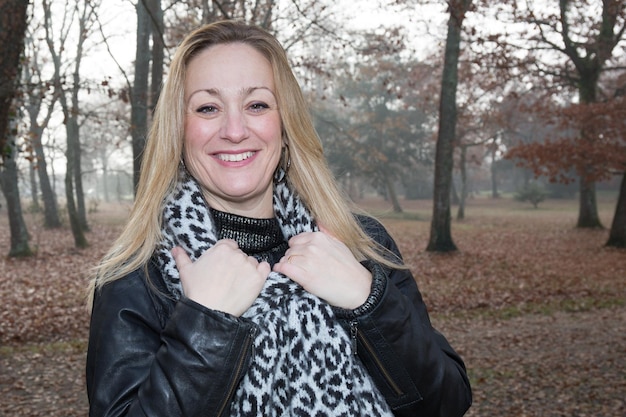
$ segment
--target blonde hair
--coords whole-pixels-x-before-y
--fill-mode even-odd
[[[179,46],[173,58],[168,76],[159,99],[145,149],[135,201],[125,228],[110,250],[96,268],[90,287],[90,302],[95,288],[120,278],[148,263],[161,236],[161,223],[162,205],[165,198],[173,189],[178,179],[178,165],[183,153],[185,104],[184,95],[185,76],[190,60],[205,49],[218,44],[243,43],[254,48],[267,58],[272,67],[279,110],[291,161],[287,177],[291,186],[308,207],[316,221],[349,247],[357,259],[374,259],[389,266],[400,266],[400,260],[392,260],[381,252],[381,248],[366,235],[356,221],[346,199],[339,189],[325,159],[321,143],[314,127],[300,87],[293,73],[284,49],[275,37],[261,28],[234,21],[222,21],[203,26],[190,33]]]

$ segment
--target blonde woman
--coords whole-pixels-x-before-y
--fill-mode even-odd
[[[189,34],[178,48],[160,98],[146,148],[136,202],[124,231],[97,269],[91,290],[92,313],[87,361],[87,385],[91,416],[462,416],[471,403],[471,393],[463,362],[440,333],[433,329],[413,276],[403,265],[395,243],[380,223],[362,215],[353,215],[332,178],[300,90],[281,44],[263,29],[231,21],[206,25]]]

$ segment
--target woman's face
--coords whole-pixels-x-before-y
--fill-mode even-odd
[[[184,156],[187,169],[202,184],[209,205],[216,209],[250,217],[272,217],[273,174],[279,162],[282,147],[280,114],[278,109],[272,68],[268,60],[253,48],[242,43],[211,46],[189,61],[186,77],[185,88],[186,111],[184,143]]]

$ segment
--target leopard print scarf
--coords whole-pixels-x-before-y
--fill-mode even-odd
[[[243,317],[255,323],[258,328],[255,338],[252,360],[232,400],[230,415],[235,417],[248,416],[393,416],[388,405],[369,377],[357,355],[352,353],[350,337],[337,321],[331,308],[327,303],[304,290],[301,286],[282,274],[271,272],[259,296]],[[173,193],[166,199],[163,214],[163,239],[157,249],[157,257],[171,293],[178,298],[182,293],[179,275],[169,250],[176,245],[182,246],[194,261],[216,242],[218,234],[200,188],[196,181],[185,172]],[[275,185],[273,200],[276,217],[286,239],[303,232],[318,230],[309,212],[285,181],[277,181]]]

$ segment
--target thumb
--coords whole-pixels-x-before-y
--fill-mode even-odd
[[[260,262],[257,266],[257,270],[262,276],[267,277],[271,271],[271,268],[268,262],[264,261],[265,262]]]
[[[171,251],[171,253],[175,261],[177,268],[180,270],[193,263],[187,254],[184,249],[179,246],[175,246]]]

